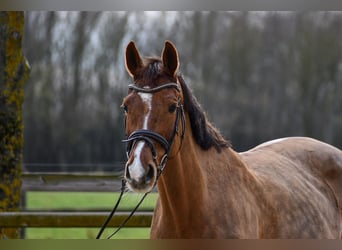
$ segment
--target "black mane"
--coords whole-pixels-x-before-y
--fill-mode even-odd
[[[219,153],[222,148],[230,147],[231,145],[229,141],[225,140],[218,130],[209,122],[205,113],[201,106],[197,100],[192,94],[191,91],[185,83],[183,78],[180,76],[177,77],[181,85],[183,93],[184,99],[184,108],[186,112],[188,112],[190,120],[193,135],[196,142],[202,149],[207,150],[214,146]]]

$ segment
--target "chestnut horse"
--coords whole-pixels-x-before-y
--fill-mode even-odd
[[[125,168],[125,176],[129,189],[135,192],[149,192],[157,185],[159,196],[154,212],[151,228],[151,238],[341,238],[342,222],[341,218],[342,206],[342,152],[337,148],[313,139],[301,137],[284,138],[262,144],[246,152],[238,153],[233,150],[230,144],[208,120],[205,113],[178,72],[179,66],[178,52],[172,42],[166,41],[160,58],[150,57],[142,58],[133,41],[129,43],[126,50],[126,68],[135,83],[129,85],[128,95],[124,98],[122,106],[126,114],[127,153],[128,159]]]

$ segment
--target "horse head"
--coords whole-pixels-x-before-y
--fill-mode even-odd
[[[140,54],[134,42],[130,42],[126,49],[125,63],[127,71],[132,78],[134,83],[129,85],[128,95],[124,99],[122,105],[125,112],[125,127],[127,139],[123,141],[127,142],[127,162],[125,166],[125,172],[124,176],[130,189],[136,192],[150,192],[156,184],[159,177],[170,155],[175,155],[181,147],[185,129],[185,120],[183,108],[183,98],[181,86],[178,80],[178,70],[179,66],[178,53],[174,45],[170,42],[166,41],[160,58],[154,57],[147,57],[143,58]]]

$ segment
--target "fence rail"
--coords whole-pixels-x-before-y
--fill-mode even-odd
[[[22,175],[22,192],[31,191],[80,191],[87,192],[85,191],[104,192],[115,192],[120,190],[121,184],[120,180],[122,176],[122,172],[116,172],[111,174],[99,173],[84,173],[80,172],[76,173],[68,173],[64,172],[52,173],[38,172],[34,173],[24,172]]]
[[[0,227],[20,227],[24,228],[31,227],[101,227],[110,211],[103,211],[69,210],[25,210],[25,204],[26,192],[31,191],[61,191],[65,192],[72,191],[86,192],[84,191],[101,192],[118,192],[121,187],[121,182],[122,172],[117,172],[109,174],[105,173],[90,173],[86,172],[70,173],[36,173],[24,172],[22,175],[22,200],[24,205],[22,211],[14,212],[0,212]],[[149,227],[151,223],[153,213],[152,209],[147,211],[137,211],[133,217],[127,222],[126,227]],[[122,221],[126,218],[129,212],[124,210],[117,212],[108,225],[112,227],[116,227],[120,225]]]
[[[74,227],[101,227],[110,212],[79,211],[69,212],[62,211],[58,212],[42,211],[23,211],[19,212],[0,212],[0,227]],[[125,227],[150,227],[153,212],[145,212],[137,211],[133,217],[128,221]],[[108,225],[112,227],[118,227],[124,219],[128,216],[129,212],[118,212],[112,219]]]

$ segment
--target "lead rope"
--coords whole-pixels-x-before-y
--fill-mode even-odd
[[[100,237],[115,213],[120,202],[126,186],[126,182],[123,178],[122,183],[121,192],[119,197],[114,207],[101,228],[96,238],[96,239],[100,239]],[[137,210],[148,194],[152,191],[156,184],[155,185],[151,190],[151,191],[145,193],[134,209],[131,212],[115,231],[110,235],[106,239],[110,239],[125,226],[128,221],[133,215]],[[162,159],[160,166],[161,166],[155,182],[156,183],[161,175],[165,167],[167,160],[167,156],[166,153]]]
[[[117,209],[118,206],[124,193],[126,185],[126,182],[123,178],[122,181],[121,192],[118,199],[109,216],[108,216],[106,220],[102,226],[96,238],[96,239],[100,239],[101,236],[103,232],[107,226]]]
[[[146,197],[150,192],[151,191],[147,192],[146,192],[134,209],[133,209],[129,215],[111,235],[106,238],[109,239],[110,239],[125,226],[128,221],[133,215],[137,210]]]

